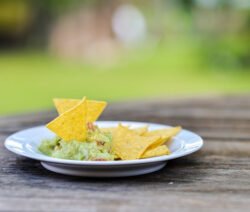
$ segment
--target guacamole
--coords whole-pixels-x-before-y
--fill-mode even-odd
[[[116,156],[112,153],[111,148],[112,137],[111,133],[107,132],[102,132],[98,127],[88,123],[88,132],[86,141],[83,142],[74,140],[70,141],[65,141],[57,136],[53,139],[47,140],[42,141],[41,145],[39,146],[39,150],[43,153],[47,155],[56,158],[76,160],[82,160],[101,161],[114,160]]]

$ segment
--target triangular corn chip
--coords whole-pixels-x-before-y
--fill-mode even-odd
[[[69,110],[75,106],[80,103],[81,100],[77,99],[60,99],[57,98],[53,99],[53,101],[59,115],[60,115],[65,112]]]
[[[148,126],[146,126],[144,127],[135,128],[129,129],[132,131],[139,135],[141,135],[145,134],[148,130]],[[108,128],[101,128],[101,131],[104,132],[108,132],[112,134],[113,134],[116,129],[116,127],[110,127]],[[126,127],[128,129],[130,128]],[[126,126],[121,126],[124,127]]]
[[[164,129],[149,131],[145,133],[144,132],[144,136],[154,136],[156,135],[161,136],[162,140],[160,141],[159,142],[157,146],[159,146],[170,140],[173,136],[177,135],[181,130],[182,128],[179,126],[175,127],[173,127]]]
[[[158,135],[164,137],[172,137],[179,133],[181,131],[181,127],[179,126],[175,127],[174,127],[162,129],[150,131],[149,130],[146,134],[145,132],[145,136],[149,136]]]
[[[73,140],[84,141],[86,140],[87,130],[86,122],[87,114],[87,103],[86,98],[83,98],[76,106],[62,114],[49,123],[47,125],[47,129],[48,128],[55,133],[64,140],[67,141]]]
[[[107,104],[106,102],[102,101],[87,100],[87,122],[95,122],[99,117],[101,115]]]
[[[132,130],[138,134],[139,135],[143,135],[148,132],[148,126],[144,126],[146,127],[142,127],[130,129]]]
[[[158,136],[154,136],[146,137],[138,135],[133,131],[127,128],[122,126],[118,126],[118,128],[114,131],[113,135],[112,148],[113,152],[119,156],[122,160],[128,160],[139,159],[143,154],[146,150],[149,147],[156,142],[157,142],[160,137]]]
[[[99,117],[105,108],[107,104],[106,102],[102,101],[87,100],[87,122],[95,122]],[[53,99],[55,106],[59,114],[61,114],[67,111],[78,104],[82,100],[74,99]]]
[[[140,157],[143,158],[147,158],[159,156],[166,155],[170,154],[170,152],[167,146],[165,145],[161,145],[163,146],[159,146],[153,149],[148,150]]]

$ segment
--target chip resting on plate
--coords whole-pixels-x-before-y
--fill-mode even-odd
[[[170,140],[173,136],[177,135],[181,130],[181,127],[179,126],[175,127],[173,127],[164,129],[149,131],[143,134],[146,136],[154,136],[156,135],[161,136],[161,140],[159,140],[159,143],[154,145],[159,146],[165,143]]]
[[[47,129],[48,128],[55,133],[60,137],[66,141],[75,140],[81,141],[85,141],[87,133],[86,119],[87,117],[87,102],[86,98],[83,98],[79,103],[72,108],[63,113],[49,123],[47,125]]]
[[[181,131],[181,127],[179,126],[175,127],[174,127],[162,129],[150,131],[146,132],[145,135],[148,136],[158,135],[164,137],[169,137],[169,138],[174,136],[180,132]]]
[[[170,154],[170,152],[167,146],[165,145],[161,145],[163,146],[159,146],[155,148],[147,150],[141,157],[142,158],[147,158],[159,156],[166,155]]]
[[[102,101],[86,100],[87,102],[87,122],[95,122],[99,117],[105,108],[107,104],[106,102]],[[55,98],[57,99],[53,99],[55,106],[59,114],[59,115],[69,110],[78,104],[82,100],[76,99],[63,99]]]
[[[133,131],[139,135],[143,135],[148,132],[148,126],[144,126],[146,127],[141,127],[132,129]]]
[[[130,129],[130,130],[139,135],[144,135],[148,130],[148,126],[144,126],[146,127],[142,127],[134,128]],[[109,128],[101,128],[101,131],[104,132],[108,132],[112,134],[113,134],[116,129],[116,127],[111,127]],[[129,129],[129,127],[125,127],[128,129]],[[126,126],[121,126],[124,127]]]
[[[113,134],[112,149],[115,154],[120,158],[123,160],[128,160],[139,159],[147,149],[148,148],[155,143],[162,137],[158,136],[146,136],[148,137],[137,135],[134,131],[122,126],[118,126],[116,130],[115,130]]]

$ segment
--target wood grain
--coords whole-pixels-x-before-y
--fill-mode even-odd
[[[230,96],[174,100],[164,100],[158,99],[147,101],[112,103],[107,109],[101,119],[106,120],[127,120],[155,122],[173,125],[180,125],[200,133],[205,141],[204,148],[195,154],[169,162],[165,168],[158,172],[142,176],[116,179],[104,179],[84,178],[65,176],[50,172],[42,168],[39,162],[14,155],[6,150],[3,145],[6,136],[16,131],[45,123],[57,115],[54,111],[34,113],[0,118],[0,211],[108,211],[220,211],[248,211],[250,207],[250,95]]]

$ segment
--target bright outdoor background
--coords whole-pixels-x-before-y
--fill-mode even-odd
[[[94,99],[113,101],[158,98],[172,98],[186,96],[220,94],[243,93],[250,92],[250,0],[140,0],[136,1],[122,0],[27,0],[0,0],[0,115],[19,113],[52,108],[52,97],[80,98],[84,96]]]

